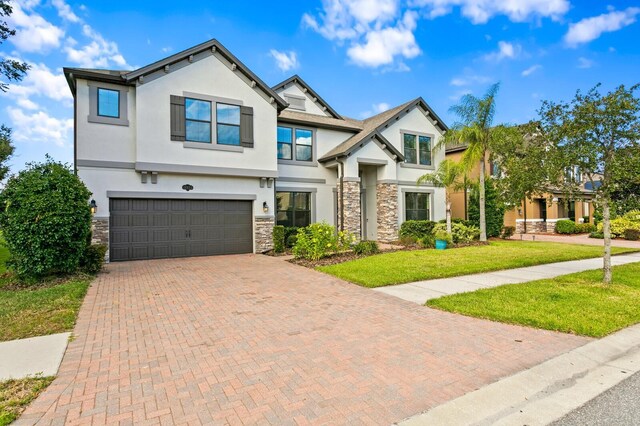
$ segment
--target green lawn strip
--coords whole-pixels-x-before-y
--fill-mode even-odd
[[[317,267],[317,269],[345,280],[371,288],[389,285],[432,279],[458,276],[558,262],[598,257],[602,256],[603,251],[602,247],[559,243],[510,241],[493,241],[488,245],[466,247],[441,251],[430,249],[426,250],[400,251],[372,256],[333,265]],[[612,253],[617,254],[636,251],[636,249],[612,248]]]
[[[23,379],[0,382],[0,426],[4,426],[10,424],[18,418],[30,402],[34,400],[53,380],[53,377],[33,377]]]
[[[623,328],[640,322],[640,262],[614,267],[614,283],[610,285],[602,285],[602,271],[598,270],[587,271],[553,278],[520,284],[508,285],[438,298],[428,301],[426,306],[474,317],[556,331],[594,337],[601,337]]]

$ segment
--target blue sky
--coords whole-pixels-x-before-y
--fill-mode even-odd
[[[14,0],[14,13],[8,22],[18,30],[18,35],[0,46],[1,55],[27,61],[33,66],[26,79],[0,96],[0,121],[14,129],[16,152],[11,168],[17,172],[26,162],[43,160],[46,152],[61,161],[72,162],[73,155],[72,97],[62,73],[62,66],[119,69],[139,67],[215,37],[269,84],[276,84],[296,72],[341,114],[359,119],[421,95],[448,124],[455,120],[447,110],[465,93],[481,95],[492,82],[502,82],[496,122],[521,123],[534,117],[542,99],[569,100],[577,89],[586,90],[601,81],[606,91],[620,84],[640,83],[640,1],[514,0],[343,0],[262,2],[254,1],[210,1],[168,2],[143,0],[134,2],[114,1]]]

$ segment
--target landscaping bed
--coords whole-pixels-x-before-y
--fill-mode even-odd
[[[54,377],[34,377],[22,379],[0,382],[0,426],[8,425],[17,419],[31,402],[53,381]]]
[[[621,329],[640,322],[640,262],[613,267],[613,283],[609,285],[602,284],[602,270],[587,271],[553,278],[514,285],[508,285],[438,298],[426,302],[427,306],[463,315],[526,326],[593,337],[601,337]]]
[[[366,287],[376,287],[432,279],[450,277],[558,262],[598,257],[602,256],[602,247],[561,243],[495,240],[486,245],[466,247],[441,251],[429,249],[425,250],[399,251],[371,256],[324,266],[317,266],[318,270]],[[612,254],[618,254],[639,250],[620,248],[612,248]]]

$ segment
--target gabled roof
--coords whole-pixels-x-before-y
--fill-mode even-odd
[[[287,109],[279,113],[278,122],[310,125],[316,127],[354,132],[360,132],[363,128],[363,122],[360,120],[356,120],[351,118],[345,117],[338,119],[332,117],[293,111]]]
[[[218,53],[231,63],[234,68],[241,72],[250,82],[270,97],[276,102],[279,111],[285,109],[288,105],[281,97],[246,66],[219,42],[215,38],[205,42],[138,69],[130,71],[114,70],[95,70],[80,68],[64,68],[64,72],[71,89],[75,94],[75,88],[74,77],[81,77],[101,81],[111,82],[120,84],[135,85],[135,81],[140,78],[189,58],[193,55],[209,50],[213,53]]]
[[[363,127],[361,131],[332,149],[319,160],[321,162],[326,162],[337,158],[338,157],[349,155],[370,140],[376,138],[386,145],[389,150],[394,152],[398,157],[397,161],[401,161],[405,158],[382,136],[381,131],[387,127],[401,116],[416,107],[420,107],[434,118],[435,125],[443,132],[449,129],[421,97],[415,99],[383,112],[367,119],[363,121]]]
[[[316,102],[320,103],[334,118],[338,119],[342,119],[342,117],[321,97],[303,80],[296,74],[272,87],[274,91],[285,87],[291,83],[296,83],[302,87],[308,93],[313,97],[311,98],[316,98]]]

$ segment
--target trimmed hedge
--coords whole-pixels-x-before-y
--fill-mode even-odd
[[[418,240],[428,236],[433,235],[433,229],[437,222],[426,220],[409,220],[402,223],[399,233],[401,239],[405,237],[412,237]]]
[[[359,255],[370,255],[375,254],[380,252],[379,246],[376,241],[361,241],[353,246],[353,252]]]
[[[556,222],[556,226],[555,229],[557,233],[562,234],[572,234],[576,233],[576,224],[574,221],[570,220],[560,220]]]
[[[285,227],[281,225],[276,225],[273,229],[273,235],[274,253],[283,253],[285,249]]]

